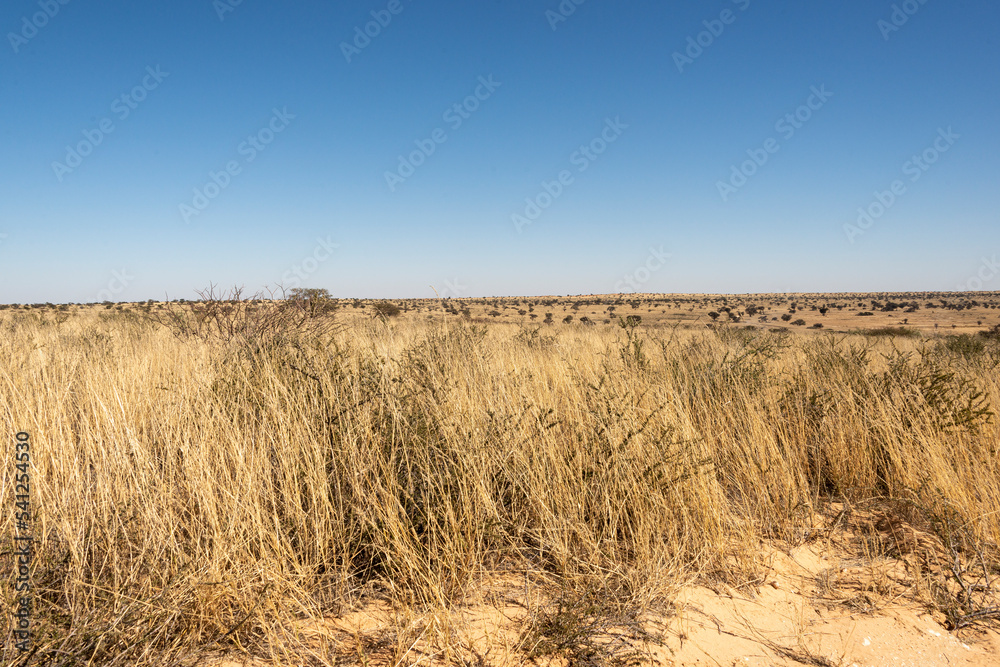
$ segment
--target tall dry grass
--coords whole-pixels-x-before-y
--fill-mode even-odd
[[[238,648],[280,655],[294,621],[342,612],[365,598],[379,598],[403,610],[460,606],[484,580],[531,571],[643,603],[666,599],[679,581],[702,576],[739,584],[757,577],[760,538],[804,539],[813,513],[826,499],[900,499],[925,509],[950,508],[952,524],[992,558],[1000,538],[1000,430],[989,412],[1000,403],[996,343],[970,350],[952,342],[757,332],[736,329],[652,331],[570,325],[536,329],[423,321],[358,322],[331,334],[302,334],[221,342],[180,336],[133,313],[91,310],[68,317],[26,311],[0,315],[0,427],[8,443],[2,471],[2,497],[13,506],[13,434],[29,430],[33,443],[35,640],[38,664],[163,664],[190,661],[208,650]],[[4,603],[12,607],[12,557],[3,555]],[[14,511],[4,511],[0,539],[10,545]],[[18,659],[8,635],[2,653],[7,664]]]

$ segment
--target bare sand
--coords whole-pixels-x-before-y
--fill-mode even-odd
[[[484,591],[479,602],[444,612],[405,617],[374,601],[336,617],[303,621],[288,640],[289,665],[530,665],[569,667],[576,665],[754,666],[815,665],[821,667],[911,667],[1000,665],[1000,626],[994,621],[949,632],[947,617],[923,599],[924,588],[941,575],[943,547],[933,536],[908,525],[888,524],[877,516],[856,514],[853,523],[835,528],[829,514],[798,547],[774,541],[760,543],[766,565],[759,581],[737,588],[703,581],[681,587],[672,603],[643,615],[642,624],[650,633],[643,638],[625,628],[602,627],[594,645],[607,647],[607,654],[593,655],[570,649],[532,657],[525,629],[538,618],[533,613],[545,606],[543,590],[529,592],[513,575]],[[873,527],[895,543],[894,556],[858,555],[858,526]],[[205,661],[215,667],[276,664],[270,661],[228,655]]]

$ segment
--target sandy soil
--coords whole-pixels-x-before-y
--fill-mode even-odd
[[[665,665],[793,665],[797,664],[871,666],[1000,665],[1000,635],[993,631],[971,631],[957,635],[948,631],[935,616],[911,602],[884,600],[872,612],[853,611],[849,605],[817,597],[816,579],[832,565],[842,573],[852,570],[842,562],[834,563],[813,546],[793,550],[790,555],[775,554],[773,573],[755,598],[719,594],[703,588],[688,589],[681,597],[685,612],[661,657]]]
[[[936,538],[913,527],[885,521],[884,516],[854,514],[855,519],[833,532],[830,518],[799,546],[761,542],[767,566],[759,582],[737,589],[722,585],[691,585],[681,588],[672,606],[644,616],[643,627],[651,633],[644,639],[625,628],[602,627],[595,644],[609,648],[604,656],[570,650],[529,658],[530,647],[525,641],[525,629],[538,620],[531,610],[544,609],[543,592],[529,592],[513,578],[485,594],[480,602],[445,614],[404,617],[377,603],[337,617],[304,622],[288,641],[297,644],[296,657],[283,664],[436,665],[535,665],[557,667],[601,665],[730,666],[811,665],[822,667],[986,666],[1000,664],[1000,624],[977,625],[954,632],[947,630],[945,614],[931,610],[920,591],[940,574],[942,545]],[[895,556],[859,556],[857,546],[864,527],[895,540]],[[228,658],[208,661],[213,667],[276,664],[262,661]]]

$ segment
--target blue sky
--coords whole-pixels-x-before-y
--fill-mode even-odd
[[[402,297],[455,296],[610,293],[615,291],[732,293],[786,291],[1000,290],[1000,182],[1000,73],[1000,5],[983,0],[769,2],[745,0],[610,3],[606,0],[434,2],[383,0],[355,3],[186,0],[88,3],[82,0],[6,0],[0,14],[0,302],[78,302],[189,298],[206,285],[323,287],[342,297]]]

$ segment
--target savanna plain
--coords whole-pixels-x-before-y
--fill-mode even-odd
[[[16,608],[14,434],[31,434],[32,649],[21,654],[8,627],[0,631],[2,664],[61,665],[1000,665],[1000,293],[661,295],[396,300],[332,299],[324,290],[298,290],[284,299],[263,299],[209,289],[198,301],[0,306],[0,432],[4,433],[0,573],[5,609]]]

